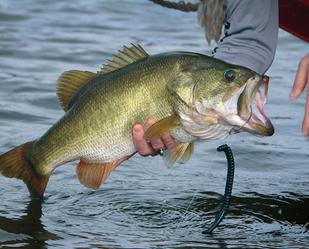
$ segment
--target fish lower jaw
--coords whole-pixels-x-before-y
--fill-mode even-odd
[[[228,115],[223,118],[222,119],[220,123],[226,126],[226,127],[230,127],[230,134],[242,132],[247,132],[254,135],[259,136],[270,136],[274,133],[274,129],[270,121],[266,118],[262,120],[259,119],[257,115],[252,114],[248,114],[248,116],[246,117],[235,114],[233,115]]]
[[[256,135],[267,136],[271,136],[274,132],[274,128],[272,124],[264,112],[264,107],[266,103],[267,99],[268,83],[268,79],[265,75],[266,78],[263,78],[263,83],[256,89],[254,94],[252,94],[253,98],[247,103],[252,103],[247,106],[245,113],[240,113],[239,116],[247,123],[243,126],[249,132]]]
[[[258,116],[252,115],[246,126],[247,129],[249,129],[249,132],[257,135],[266,136],[272,136],[274,133],[274,128],[272,124],[267,118],[262,120],[257,117]]]
[[[270,136],[274,134],[274,128],[271,122],[265,114],[263,109],[266,101],[267,100],[263,99],[259,96],[251,105],[250,107],[251,111],[248,122],[248,126],[252,129],[251,130],[258,135],[266,136]]]
[[[261,136],[272,136],[274,133],[274,128],[272,124],[269,119],[265,116],[266,115],[262,112],[257,115],[254,113],[251,114],[247,119],[241,118],[244,125],[240,126],[240,129],[248,132],[254,135]]]

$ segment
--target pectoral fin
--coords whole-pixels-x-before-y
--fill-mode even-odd
[[[168,132],[174,128],[180,127],[180,123],[178,117],[175,115],[171,115],[173,116],[169,116],[158,121],[149,128],[147,130],[145,133],[145,139],[147,139],[149,140],[153,138],[159,138],[164,132]]]
[[[188,161],[191,156],[192,155],[194,146],[193,143],[179,143],[176,148],[172,150],[167,150],[165,155],[164,158],[168,166],[171,166],[173,165],[178,161],[185,163],[184,162]]]
[[[81,160],[76,169],[77,175],[79,179],[80,183],[89,188],[96,189],[98,189],[102,183],[106,180],[113,170],[120,165],[123,161],[127,159],[127,156],[126,158],[115,161],[116,162],[99,164],[93,163],[82,162]]]

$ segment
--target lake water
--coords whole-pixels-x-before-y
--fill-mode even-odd
[[[223,141],[205,142],[197,144],[195,153],[187,164],[172,168],[167,168],[160,157],[148,158],[136,156],[121,165],[98,191],[92,191],[80,185],[75,174],[75,162],[56,169],[48,185],[43,202],[30,198],[27,189],[21,181],[0,177],[0,248],[179,248],[309,248],[309,141],[302,136],[300,130],[304,110],[305,96],[292,103],[287,99],[299,60],[309,50],[308,44],[284,32],[280,32],[279,44],[275,60],[268,74],[271,78],[268,103],[266,109],[276,129],[275,135],[268,138],[259,138],[246,134],[238,134]],[[63,113],[57,102],[55,91],[57,78],[64,70],[73,69],[97,71],[103,62],[124,45],[139,43],[151,54],[177,50],[207,53],[211,50],[206,43],[202,29],[198,26],[195,13],[187,14],[163,8],[142,0],[123,1],[101,0],[86,1],[10,0],[0,0],[0,153],[4,152],[19,144],[35,139],[45,132]],[[216,151],[216,147],[227,142],[234,151],[236,168],[232,202],[228,214],[212,235],[205,235],[201,232],[212,222],[215,213],[221,203],[225,185],[226,165],[224,154]]]

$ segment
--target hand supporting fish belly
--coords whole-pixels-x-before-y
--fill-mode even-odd
[[[168,151],[167,160],[171,165],[179,160],[188,160],[193,151],[193,142],[200,139],[220,139],[234,133],[245,131],[255,135],[270,136],[274,133],[274,128],[262,109],[266,102],[268,83],[268,76],[263,77],[246,68],[225,63],[214,58],[199,54],[186,52],[165,53],[149,56],[141,46],[133,44],[131,48],[125,47],[97,73],[75,70],[64,72],[58,80],[57,93],[61,105],[66,113],[44,134],[38,139],[18,146],[0,156],[0,171],[2,175],[23,180],[32,194],[42,197],[49,178],[56,167],[74,160],[80,160],[76,170],[80,182],[90,188],[98,188],[104,182],[114,169],[137,151],[132,140],[131,127],[136,123],[142,124],[149,116],[158,121],[146,130],[145,138],[151,142],[169,132],[177,141],[176,147]]]

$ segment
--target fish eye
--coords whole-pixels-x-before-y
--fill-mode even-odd
[[[224,75],[225,79],[229,81],[229,82],[234,80],[236,76],[236,74],[234,70],[229,70],[225,71]]]

